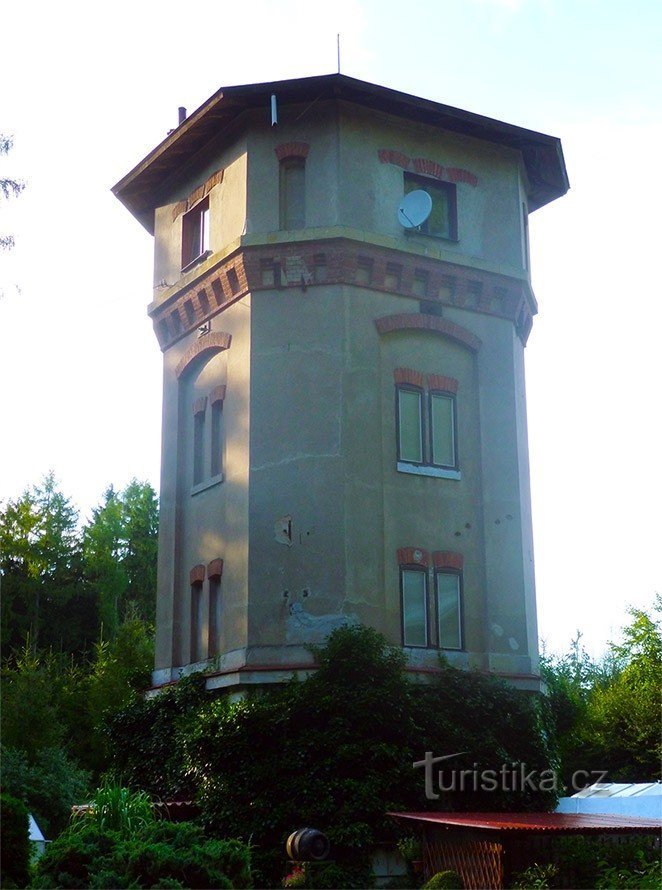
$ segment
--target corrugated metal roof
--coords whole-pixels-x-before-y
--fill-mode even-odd
[[[551,831],[566,833],[621,833],[625,832],[656,833],[662,829],[662,821],[653,819],[644,819],[618,815],[600,814],[524,813],[487,813],[483,812],[455,813],[436,812],[400,813],[393,812],[388,815],[420,822],[433,824],[445,829],[462,828],[496,831],[546,832]]]

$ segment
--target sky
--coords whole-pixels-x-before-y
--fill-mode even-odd
[[[152,0],[103,4],[9,0],[3,5],[0,62],[0,133],[14,135],[14,148],[0,163],[1,172],[27,181],[21,197],[0,206],[0,231],[15,234],[15,251],[0,255],[0,500],[16,497],[51,469],[85,520],[109,484],[122,488],[133,476],[159,486],[162,359],[146,311],[152,288],[152,239],[110,193],[110,188],[176,126],[178,105],[192,111],[221,86],[332,73],[338,66],[336,34],[340,34],[340,68],[345,74],[562,138],[571,192],[532,215],[530,226],[532,278],[540,309],[525,353],[539,629],[546,651],[565,651],[579,630],[588,652],[598,657],[627,620],[626,607],[648,608],[662,587],[662,384],[660,242],[662,111],[662,4],[653,0],[420,0],[336,0],[333,4],[294,0],[229,2]]]

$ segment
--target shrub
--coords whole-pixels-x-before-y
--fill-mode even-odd
[[[462,882],[459,876],[455,871],[449,870],[445,870],[436,873],[422,886],[428,890],[460,890],[463,886]]]
[[[215,840],[207,838],[200,827],[189,823],[172,823],[164,820],[146,824],[125,835],[113,830],[101,828],[97,821],[90,819],[65,831],[49,847],[37,866],[37,873],[33,887],[68,887],[121,888],[138,887],[251,888],[251,854],[247,845],[235,840]]]
[[[0,885],[5,888],[26,886],[29,876],[30,847],[29,834],[29,815],[27,809],[21,801],[7,794],[1,794],[0,799]]]
[[[543,865],[535,864],[529,867],[514,877],[511,886],[514,888],[522,888],[522,890],[544,890],[551,887],[556,886],[555,881],[558,875],[559,870],[557,866],[551,863]]]
[[[72,806],[84,799],[89,789],[89,774],[78,768],[63,748],[46,748],[39,751],[34,762],[30,761],[25,753],[15,748],[1,748],[0,769],[2,789],[25,803],[46,836],[52,837],[64,828],[68,822]]]

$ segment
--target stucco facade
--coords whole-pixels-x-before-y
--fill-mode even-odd
[[[162,462],[155,686],[177,678],[182,671],[206,667],[209,685],[233,688],[282,680],[312,664],[307,645],[319,642],[338,624],[358,621],[375,627],[398,645],[424,632],[424,642],[406,646],[411,668],[422,676],[436,667],[440,650],[457,666],[495,672],[528,689],[539,685],[523,351],[536,307],[529,276],[527,213],[565,192],[567,184],[559,140],[335,75],[225,90],[215,95],[114,188],[117,195],[155,236],[154,300],[149,308],[164,357]],[[395,214],[409,176],[416,188],[439,185],[454,217],[452,236],[440,237],[400,225]],[[454,459],[441,468],[433,458],[433,397],[450,406]],[[412,392],[420,414],[421,460],[399,454],[405,421],[399,391]],[[458,642],[444,648],[439,579],[449,573],[456,577]],[[295,228],[283,223],[284,170],[294,158],[302,217]],[[198,255],[187,264],[186,229],[203,207],[208,228]],[[406,585],[414,578],[426,615],[411,612]],[[277,124],[272,123],[271,96],[276,96]]]

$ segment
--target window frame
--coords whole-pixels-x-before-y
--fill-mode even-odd
[[[210,246],[210,205],[208,195],[182,216],[182,236],[181,271],[185,272],[211,253]]]
[[[396,383],[395,388],[396,438],[397,462],[415,466],[425,466],[425,426],[424,412],[425,390],[412,384],[406,383]],[[416,393],[419,397],[419,430],[421,461],[412,461],[402,457],[401,450],[401,434],[403,426],[401,421],[400,402],[400,391]]]
[[[423,223],[414,229],[407,231],[446,241],[459,242],[458,227],[457,196],[457,185],[453,183],[416,173],[403,171],[403,195],[418,189],[426,191],[432,199],[434,212],[435,195],[427,189],[435,189],[439,192],[445,193],[448,212],[448,235],[429,231],[429,223],[430,217]],[[407,190],[406,186],[409,181],[414,187]]]
[[[428,417],[428,446],[429,450],[428,455],[429,459],[426,465],[435,468],[459,471],[459,462],[457,432],[457,402],[456,393],[435,389],[427,389]],[[434,397],[441,397],[447,399],[451,402],[451,423],[453,463],[449,464],[442,463],[435,461],[434,448],[434,426],[432,406]]]
[[[435,568],[433,573],[435,617],[435,622],[437,638],[437,648],[447,651],[465,651],[464,616],[464,602],[463,571],[451,568]],[[457,602],[459,646],[455,647],[442,645],[442,636],[441,617],[439,603],[439,588],[438,579],[440,575],[451,576],[457,578]]]
[[[427,567],[414,564],[407,564],[399,566],[400,593],[400,617],[402,645],[407,648],[426,649],[430,649],[430,622],[429,607],[430,603],[429,590],[429,572]],[[404,577],[405,573],[414,573],[422,575],[424,580],[424,607],[425,629],[425,642],[423,645],[406,642],[405,600]]]

